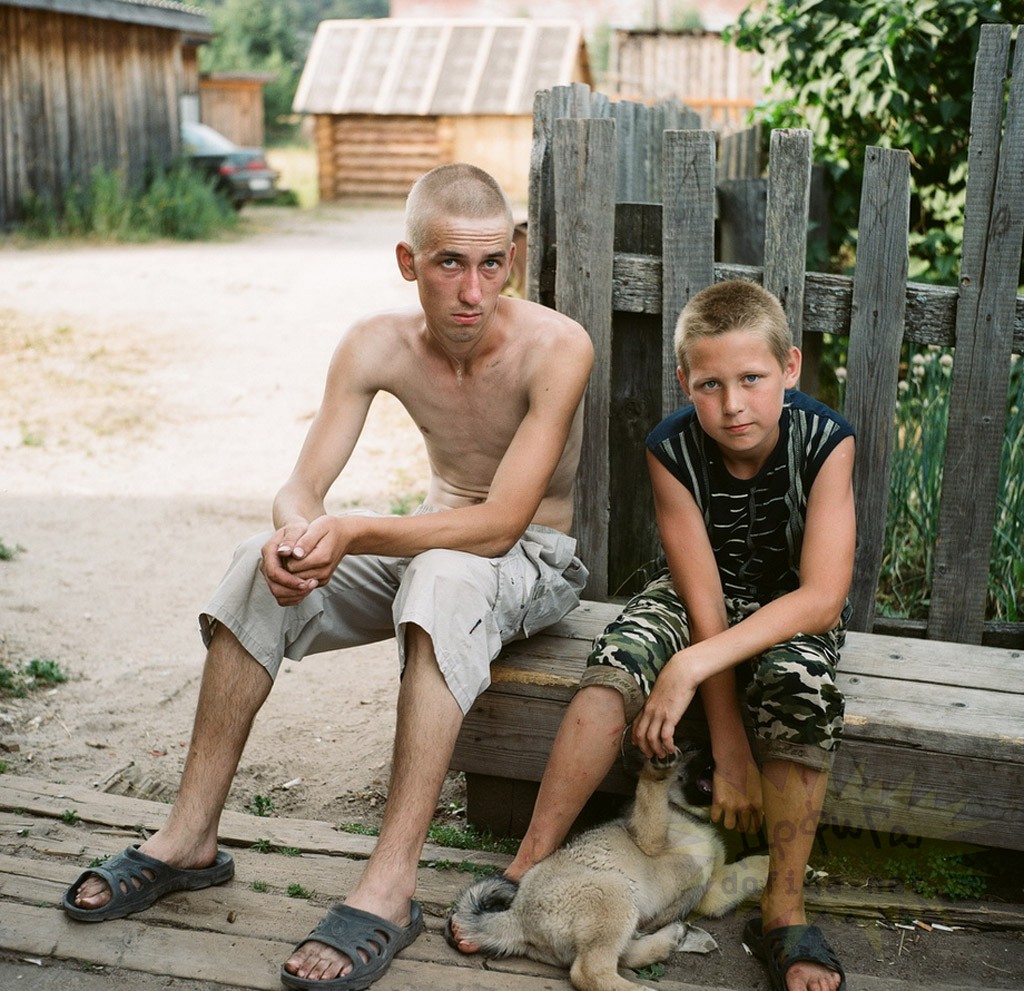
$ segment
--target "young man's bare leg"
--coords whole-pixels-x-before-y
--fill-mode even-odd
[[[425,838],[433,816],[462,721],[462,712],[439,670],[430,638],[420,627],[409,625],[406,629],[406,662],[399,694],[392,771],[384,817],[378,841],[359,882],[345,900],[346,904],[405,926],[410,919],[410,902],[416,888],[416,874]],[[284,965],[287,970],[301,977],[327,981],[350,971],[352,964],[338,952],[315,941],[300,946]]]
[[[218,624],[208,651],[202,678],[190,745],[177,796],[164,825],[140,846],[140,851],[178,868],[201,868],[212,863],[217,851],[217,833],[221,813],[255,716],[271,691],[272,681],[267,671],[247,653],[230,631]],[[80,887],[75,902],[82,908],[100,908],[110,899],[110,891],[104,879],[91,875]]]
[[[779,759],[765,762],[763,773],[763,798],[770,859],[769,878],[761,900],[763,931],[767,932],[778,927],[806,923],[803,888],[806,868],[814,843],[827,786],[828,773]],[[788,991],[835,991],[839,987],[840,975],[818,964],[800,962],[791,966],[786,975]]]

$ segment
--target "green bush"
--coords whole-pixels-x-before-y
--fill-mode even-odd
[[[158,171],[141,188],[132,188],[121,171],[95,168],[87,181],[70,184],[59,207],[50,198],[31,194],[23,203],[23,230],[31,236],[47,238],[71,236],[123,241],[142,241],[164,238],[187,240],[207,239],[237,226],[237,215],[228,200],[214,189],[211,181],[182,162],[166,170]]]

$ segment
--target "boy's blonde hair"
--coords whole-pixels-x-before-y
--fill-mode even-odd
[[[708,286],[693,297],[683,309],[677,322],[674,339],[674,348],[677,364],[684,374],[688,374],[688,355],[695,342],[736,330],[754,331],[763,335],[765,342],[781,367],[785,367],[794,344],[785,313],[777,298],[758,284],[744,280],[730,280]]]
[[[488,219],[501,216],[507,223],[510,244],[514,227],[512,210],[506,195],[497,181],[481,168],[465,163],[454,163],[437,167],[416,180],[407,198],[405,219],[406,241],[414,252],[421,250],[427,241],[431,227],[442,217],[449,218]]]

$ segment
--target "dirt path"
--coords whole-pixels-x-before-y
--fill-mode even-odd
[[[177,784],[202,660],[194,617],[241,538],[268,525],[270,499],[290,469],[320,397],[326,366],[340,329],[360,314],[413,302],[414,290],[397,275],[392,246],[402,233],[399,209],[331,209],[311,213],[270,209],[247,213],[248,234],[218,243],[0,248],[0,542],[22,550],[0,566],[0,649],[9,662],[55,659],[73,680],[49,694],[2,705],[0,731],[11,770],[75,783],[110,779],[116,791],[163,797]],[[310,660],[280,679],[250,743],[230,804],[241,809],[257,794],[271,798],[279,811],[335,821],[375,801],[385,781],[397,680],[392,642]],[[330,509],[359,504],[385,511],[422,491],[427,468],[418,432],[396,402],[385,396],[375,402],[365,440],[331,496]]]
[[[0,565],[0,659],[14,665],[36,658],[56,661],[72,680],[24,699],[0,701],[0,757],[10,773],[158,799],[171,797],[183,760],[203,658],[194,617],[222,572],[237,541],[268,524],[270,499],[289,470],[320,397],[326,364],[341,327],[360,314],[413,301],[414,288],[400,280],[392,254],[402,223],[398,209],[333,207],[306,212],[273,209],[248,212],[246,233],[228,241],[196,245],[18,247],[0,243],[0,544],[18,552]],[[373,821],[383,802],[398,681],[393,642],[288,664],[258,721],[228,805],[242,811],[261,795],[281,814],[330,822]],[[830,918],[849,971],[873,991],[937,986],[1024,988],[1024,945],[1020,933],[944,935],[882,931]],[[385,511],[413,500],[423,487],[427,469],[419,435],[398,404],[384,396],[373,407],[366,438],[330,498],[329,509],[359,504]],[[48,970],[23,961],[0,959],[0,986],[97,990],[100,986],[199,990],[192,982]],[[726,955],[686,962],[676,978],[717,987],[744,985]],[[730,919],[715,931],[735,949],[741,919]],[[441,803],[460,800],[457,786]]]

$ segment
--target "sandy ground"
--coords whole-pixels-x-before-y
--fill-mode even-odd
[[[238,541],[268,524],[271,497],[288,473],[319,400],[326,366],[340,329],[361,313],[413,302],[415,289],[400,279],[392,254],[402,223],[398,209],[333,207],[301,212],[277,209],[247,211],[242,234],[210,245],[28,246],[0,242],[0,543],[18,552],[0,565],[0,659],[12,666],[37,658],[56,661],[69,676],[69,683],[0,704],[0,757],[11,772],[158,799],[172,798],[183,762],[203,658],[195,617]],[[258,720],[228,804],[243,810],[259,795],[272,801],[278,813],[333,822],[376,821],[386,788],[397,682],[393,641],[288,664]],[[873,991],[920,979],[920,987],[1024,988],[1024,942],[1019,934],[968,933],[908,941],[898,931],[875,933],[836,919],[829,927],[851,973],[874,975]],[[385,511],[411,504],[424,486],[427,465],[418,433],[395,401],[380,396],[353,461],[333,490],[328,509],[361,505]],[[93,989],[93,979],[0,960],[0,986]],[[689,965],[692,979],[719,987],[733,982],[721,956]],[[186,987],[128,976],[104,987]],[[460,785],[451,782],[440,806],[461,802]],[[740,920],[725,920],[733,939]]]
[[[19,552],[0,566],[0,650],[10,665],[38,658],[57,661],[72,681],[52,692],[0,705],[0,732],[11,771],[59,781],[109,781],[113,790],[162,799],[172,793],[182,765],[203,658],[195,617],[239,540],[268,525],[271,497],[289,472],[321,394],[326,366],[340,330],[360,314],[414,302],[414,288],[400,279],[392,252],[402,226],[397,208],[333,209],[313,213],[271,209],[246,212],[246,233],[218,243],[0,248],[0,541]],[[340,822],[354,809],[371,813],[386,780],[397,678],[394,643],[390,642],[288,665],[254,731],[229,804],[242,809],[258,794],[271,798],[279,811]],[[419,433],[396,401],[384,395],[375,402],[363,443],[331,494],[329,509],[360,505],[384,511],[412,501],[424,487],[427,469]]]

